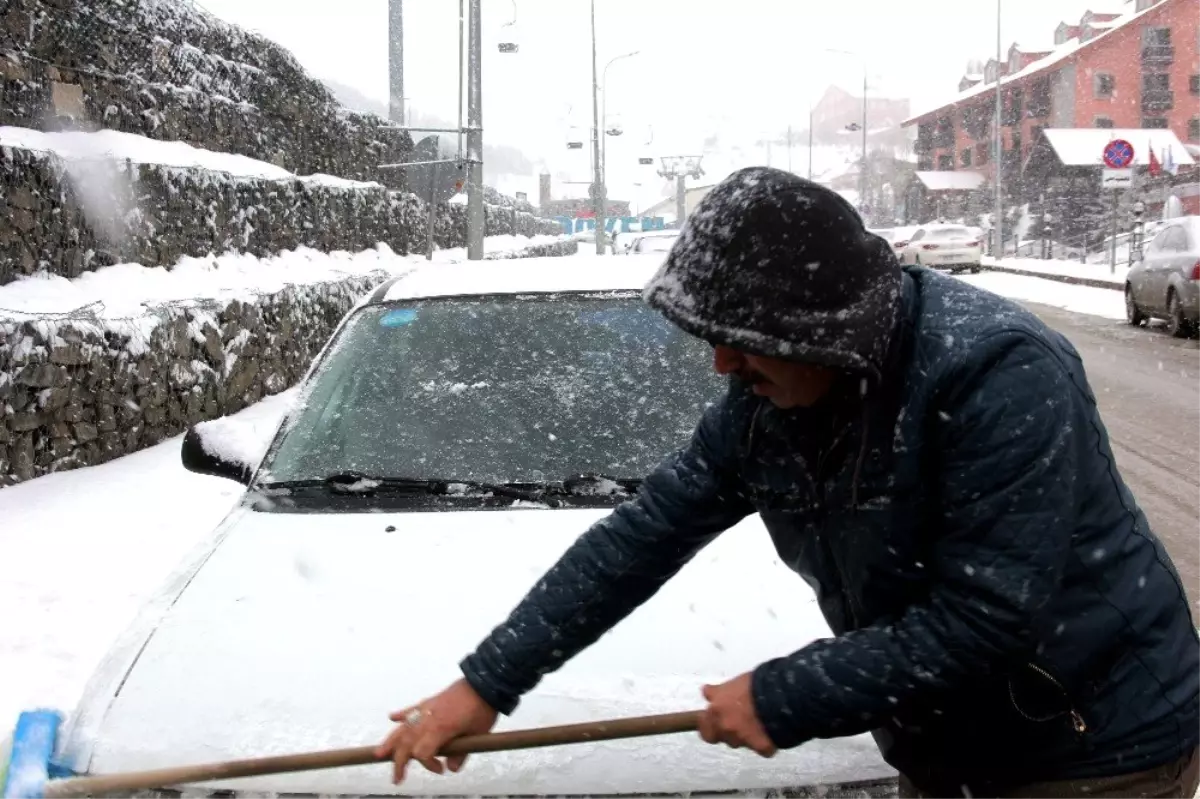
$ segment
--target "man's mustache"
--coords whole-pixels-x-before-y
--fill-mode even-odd
[[[749,368],[740,370],[737,374],[740,380],[751,386],[769,382],[768,378],[760,372]]]

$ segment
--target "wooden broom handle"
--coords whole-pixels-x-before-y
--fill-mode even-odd
[[[376,756],[376,745],[216,763],[166,768],[154,770],[47,781],[44,794],[46,798],[90,796],[116,792],[124,793],[212,780],[221,780],[361,765],[381,762]],[[444,756],[516,750],[599,741],[626,739],[696,731],[701,712],[693,711],[465,736],[452,740],[438,754]]]

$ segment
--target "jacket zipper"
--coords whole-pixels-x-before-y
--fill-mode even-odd
[[[849,581],[841,561],[837,556],[826,535],[822,534],[821,538],[824,549],[829,558],[833,562],[840,584],[841,593],[845,600],[851,623],[854,628],[858,628],[859,624],[858,617],[853,596],[849,586]],[[811,479],[818,499],[823,529],[826,513],[824,484],[825,486],[825,462],[828,456],[842,441],[851,425],[847,424],[833,439],[829,447],[819,456],[816,472]]]
[[[1010,700],[1014,708],[1026,719],[1035,722],[1043,722],[1050,721],[1064,714],[1060,713],[1046,717],[1040,718],[1032,716],[1021,709],[1016,700],[1011,678],[1009,682]],[[1048,680],[1056,686],[1069,701],[1069,696],[1060,681],[1044,669],[1032,663],[1026,663],[1028,667]],[[1088,729],[1085,721],[1075,708],[1071,707],[1066,713],[1070,716],[1073,728],[1076,733],[1083,733]]]

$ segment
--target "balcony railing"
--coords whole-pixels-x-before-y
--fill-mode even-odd
[[[1174,57],[1174,49],[1172,45],[1146,45],[1142,51],[1142,60],[1143,64],[1156,64],[1160,65],[1173,63]]]
[[[1171,110],[1173,106],[1174,92],[1169,90],[1144,90],[1142,94],[1142,110],[1146,112]]]

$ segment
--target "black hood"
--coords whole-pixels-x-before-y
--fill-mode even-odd
[[[709,341],[755,354],[824,365],[880,378],[900,307],[901,268],[887,241],[867,232],[857,212],[836,192],[783,170],[755,166],[735,172],[711,190],[684,225],[662,268],[645,288],[644,299],[682,329]]]

